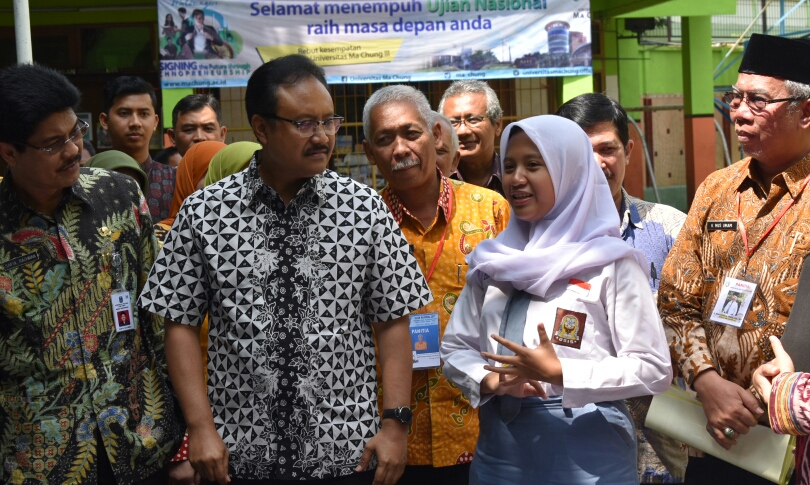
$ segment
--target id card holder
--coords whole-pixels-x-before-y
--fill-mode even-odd
[[[427,313],[425,314],[412,314],[408,317],[410,321],[409,326],[412,340],[413,370],[435,368],[441,365],[440,353],[439,352],[440,333],[438,313]]]
[[[713,322],[731,326],[737,328],[741,328],[756,291],[757,285],[756,281],[751,281],[725,276],[720,285],[716,300],[709,318],[709,320]],[[755,277],[749,277],[750,280],[755,280]]]
[[[128,291],[122,290],[117,290],[112,292],[111,297],[111,304],[116,332],[123,332],[135,329],[130,294]]]

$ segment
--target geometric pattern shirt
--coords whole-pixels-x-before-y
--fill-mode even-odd
[[[141,167],[147,175],[149,182],[149,189],[148,194],[145,194],[152,218],[156,224],[169,216],[171,203],[175,188],[176,173],[177,171],[176,167],[153,161],[150,155]]]
[[[648,202],[631,196],[622,188],[621,236],[627,243],[643,252],[649,265],[645,270],[648,275],[651,290],[654,294],[658,291],[660,272],[686,218],[685,214],[670,206]],[[638,446],[638,467],[640,483],[683,483],[688,455],[686,447],[676,440],[647,428],[643,424],[647,415],[652,396],[646,396],[625,400],[635,421]]]
[[[810,194],[799,195],[803,183],[810,170],[810,155],[774,177],[767,193],[761,183],[758,171],[749,158],[711,174],[699,187],[684,225],[662,271],[659,292],[659,306],[675,364],[690,388],[696,376],[709,369],[715,369],[721,377],[747,389],[751,384],[751,376],[759,365],[774,358],[768,337],[782,335],[795,298],[801,266],[810,249]],[[751,280],[758,284],[740,328],[711,322],[709,318],[726,277]],[[738,195],[740,216],[747,232],[749,247],[753,247],[788,203],[795,202],[751,256],[747,257],[738,222],[731,224],[728,230],[717,230],[716,224],[710,225],[709,221],[738,221]]]
[[[116,332],[111,304],[115,289],[127,289],[134,303],[158,250],[146,204],[134,179],[111,171],[83,167],[77,180],[51,216],[33,210],[16,195],[10,175],[0,185],[0,456],[2,460],[1,482],[6,483],[94,484],[97,480],[98,451],[107,454],[118,484],[143,480],[161,470],[179,444],[183,432],[164,376],[163,321],[133,307],[134,330]]]
[[[288,205],[260,179],[255,155],[248,169],[209,186],[186,199],[154,265],[139,302],[147,310],[182,324],[200,325],[208,314],[208,392],[216,427],[230,452],[230,473],[236,478],[287,480],[323,479],[353,474],[366,443],[380,430],[375,349],[371,324],[405,316],[431,301],[430,291],[406,242],[381,197],[368,187],[328,170],[308,180]]]
[[[424,273],[431,265],[438,252],[438,246],[446,229],[445,241],[433,274],[428,282],[434,298],[432,302],[414,313],[438,313],[441,338],[457,299],[466,283],[467,264],[466,257],[483,240],[494,238],[506,227],[510,214],[509,203],[496,192],[464,182],[446,178],[436,171],[441,180],[441,188],[436,219],[426,229],[418,219],[411,215],[391,188],[387,186],[381,193],[406,238],[413,248],[413,253]],[[410,407],[414,414],[408,437],[408,464],[440,467],[469,463],[473,456],[478,436],[478,410],[472,407],[459,388],[443,377],[441,367],[413,371]]]

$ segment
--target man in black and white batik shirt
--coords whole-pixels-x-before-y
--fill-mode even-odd
[[[169,373],[188,424],[190,465],[202,478],[226,484],[229,473],[233,483],[274,484],[283,481],[313,480],[320,484],[395,484],[404,469],[408,428],[411,366],[408,314],[433,299],[421,272],[383,199],[368,187],[326,170],[339,123],[321,69],[303,56],[290,56],[267,63],[252,74],[246,93],[247,112],[262,150],[256,153],[248,168],[192,195],[184,203],[149,276],[139,304],[167,320],[166,345]],[[208,404],[197,338],[206,313],[209,317],[208,354]],[[377,408],[376,364],[373,329],[376,335],[385,394],[382,424]],[[366,471],[374,454],[378,463],[376,471]]]

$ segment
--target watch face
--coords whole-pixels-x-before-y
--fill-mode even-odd
[[[402,407],[397,409],[398,419],[404,424],[411,424],[413,416],[413,414],[409,407]]]

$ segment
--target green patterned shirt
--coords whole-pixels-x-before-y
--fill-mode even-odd
[[[135,180],[114,172],[85,168],[51,217],[32,210],[16,195],[9,176],[0,183],[0,454],[2,459],[1,482],[17,484],[41,483],[58,484],[96,483],[97,451],[105,449],[119,484],[130,484],[160,471],[179,443],[183,433],[166,383],[162,322],[134,305],[158,250],[148,208]],[[110,300],[114,291],[122,286],[130,293],[135,330],[116,332]]]

